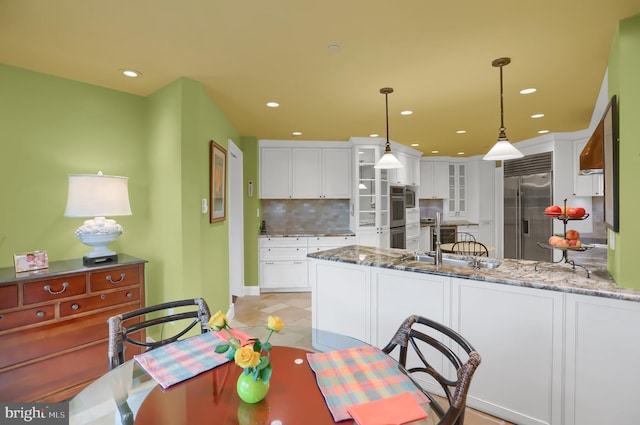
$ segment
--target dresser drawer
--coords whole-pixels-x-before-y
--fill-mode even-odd
[[[82,298],[71,301],[62,302],[60,305],[60,316],[63,317],[73,315],[103,308],[129,302],[138,300],[140,296],[140,292],[139,288],[130,288],[125,290]]]
[[[2,331],[18,327],[51,320],[55,318],[55,313],[53,304],[40,307],[6,313],[0,314],[0,331]]]
[[[43,325],[35,328],[31,328],[16,332],[0,335],[0,346],[3,350],[0,356],[0,369],[16,364],[51,355],[61,351],[70,349],[104,339],[108,338],[108,326],[107,321],[109,317],[140,308],[141,303],[115,308],[91,315]],[[107,352],[105,351],[102,358],[107,364]]]
[[[18,285],[8,285],[6,286],[0,286],[0,310],[14,307],[18,305]]]
[[[92,292],[114,289],[125,286],[138,284],[140,281],[138,267],[130,267],[126,268],[120,268],[116,270],[111,270],[99,272],[92,272],[90,275],[90,287]]]
[[[31,304],[35,303],[61,299],[70,296],[82,294],[86,292],[86,285],[84,275],[76,275],[62,278],[45,280],[27,283],[23,284],[24,304]]]
[[[63,388],[68,388],[82,383],[86,383],[108,372],[107,349],[108,344],[106,341],[98,344],[80,349],[41,361],[25,365],[0,374],[0,398],[4,402],[27,402],[39,400],[47,400],[47,396]]]

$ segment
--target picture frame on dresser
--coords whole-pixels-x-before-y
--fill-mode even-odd
[[[210,143],[210,223],[213,223],[225,220],[226,216],[226,150],[221,146],[212,140]]]
[[[30,251],[30,252],[14,254],[14,264],[16,273],[21,273],[44,269],[48,269],[48,259],[47,252],[43,250],[36,251]]]

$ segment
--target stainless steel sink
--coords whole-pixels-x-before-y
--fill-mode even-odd
[[[501,261],[496,259],[476,257],[472,256],[465,256],[449,254],[443,254],[442,260],[442,264],[451,266],[488,269],[492,269],[500,266]],[[415,261],[430,264],[435,264],[435,253],[423,253],[417,252],[402,258],[402,261]]]

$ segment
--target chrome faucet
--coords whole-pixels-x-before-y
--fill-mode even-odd
[[[442,263],[442,254],[440,236],[440,214],[438,211],[436,214],[436,232],[435,261],[435,265],[439,267]]]

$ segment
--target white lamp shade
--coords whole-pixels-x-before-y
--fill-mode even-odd
[[[100,174],[69,175],[68,196],[64,217],[100,217],[132,215],[129,201],[128,188],[128,178],[126,177],[104,175]]]
[[[490,160],[494,161],[520,158],[525,155],[516,148],[506,139],[502,139],[497,142],[483,158],[483,160]]]
[[[393,169],[402,168],[403,165],[390,151],[385,153],[375,165],[374,168],[381,169]]]

